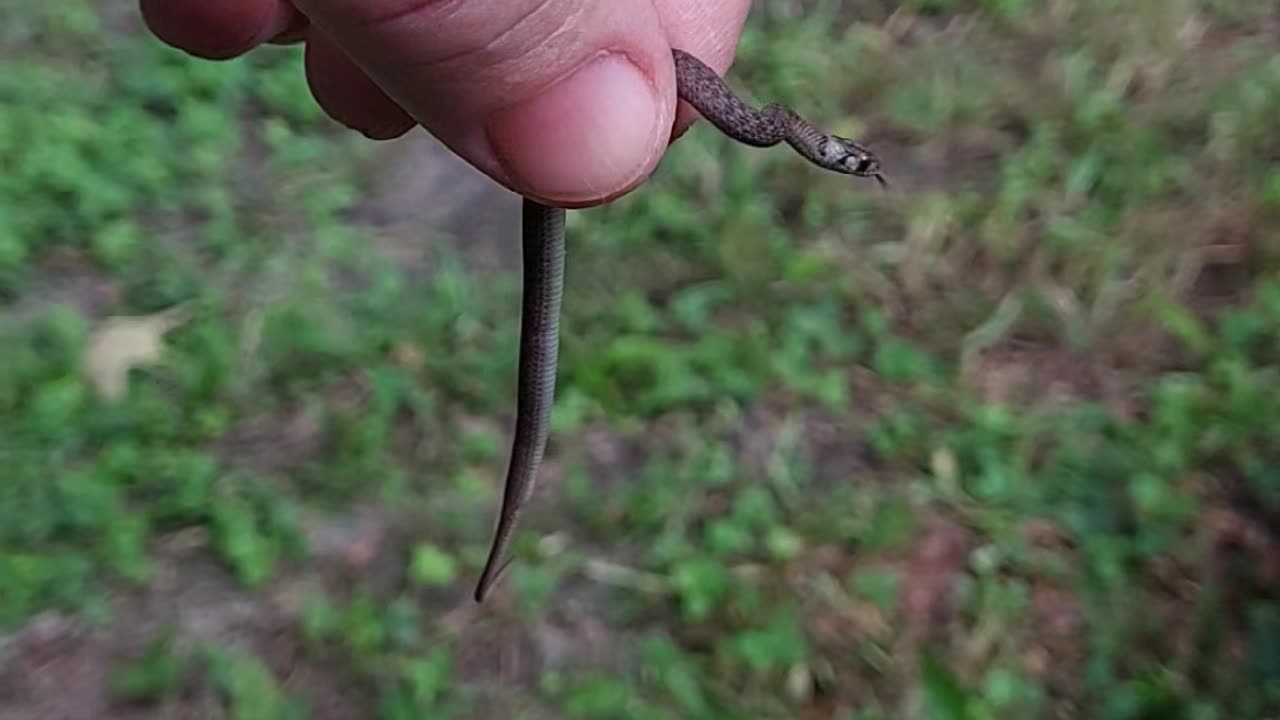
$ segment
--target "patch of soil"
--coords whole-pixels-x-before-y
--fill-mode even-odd
[[[27,285],[26,291],[13,303],[4,308],[3,317],[5,321],[20,324],[30,321],[53,307],[63,305],[75,309],[89,322],[102,317],[121,299],[121,286],[101,271],[85,252],[71,248],[59,247],[43,253],[34,273],[35,277]]]
[[[363,169],[368,181],[367,200],[353,213],[352,221],[376,229],[378,248],[413,276],[421,276],[428,267],[433,245],[447,242],[463,259],[468,270],[487,272],[512,272],[519,267],[520,198],[468,165],[424,131],[415,131],[378,149]]]
[[[110,720],[141,717],[198,718],[217,716],[222,701],[202,677],[198,651],[206,642],[242,649],[263,661],[286,693],[306,698],[312,717],[324,720],[344,720],[371,716],[367,689],[348,687],[349,668],[303,649],[295,628],[297,605],[288,601],[292,580],[284,577],[260,593],[245,592],[226,570],[208,556],[203,530],[171,534],[155,549],[153,578],[142,589],[118,591],[111,600],[110,622],[99,627],[52,613],[38,616],[15,634],[0,640],[0,720]],[[112,698],[107,679],[110,668],[136,659],[155,638],[172,631],[175,655],[191,661],[182,690],[151,705],[134,705]]]
[[[987,403],[1039,409],[1066,405],[1080,401],[1100,402],[1120,418],[1133,418],[1140,410],[1136,378],[1122,370],[1108,366],[1094,358],[1046,344],[1010,341],[980,353],[965,371],[963,381]]]
[[[20,631],[0,643],[0,720],[91,720],[111,717],[104,691],[105,677],[110,651],[105,639],[88,630],[82,623],[60,615],[49,613],[35,617]]]
[[[928,520],[924,530],[910,549],[902,568],[903,579],[899,599],[899,615],[905,623],[906,636],[926,637],[934,630],[946,625],[953,610],[953,592],[957,579],[966,572],[969,556],[975,541],[973,532],[941,514],[935,514]]]

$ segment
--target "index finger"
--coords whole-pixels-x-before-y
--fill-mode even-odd
[[[140,10],[149,29],[164,42],[194,55],[209,59],[228,59],[242,54],[305,23],[305,19],[288,0],[220,0],[214,3],[203,0],[140,0]]]

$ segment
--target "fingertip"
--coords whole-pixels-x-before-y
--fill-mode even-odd
[[[239,56],[255,47],[304,23],[304,19],[293,6],[284,0],[222,0],[218,2],[206,2],[199,0],[139,0],[139,7],[144,21],[151,32],[164,42],[198,57],[214,60],[222,60]]]
[[[488,138],[501,165],[524,192],[565,207],[581,207],[619,196],[640,184],[655,166],[665,144],[672,112],[661,98],[651,79],[626,53],[602,53],[547,90],[529,100],[496,112],[487,125]]]
[[[341,51],[320,32],[312,32],[309,37],[304,58],[307,80],[315,100],[328,115],[336,121],[375,140],[389,140],[403,135],[415,126],[416,122]]]
[[[666,25],[667,35],[671,46],[692,54],[719,74],[724,74],[732,64],[740,35],[751,5],[750,0],[707,0],[691,3],[686,0],[653,0],[662,16],[668,19]],[[701,116],[686,103],[680,101],[670,139],[673,142],[681,138]]]

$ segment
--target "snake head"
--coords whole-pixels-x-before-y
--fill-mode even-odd
[[[867,148],[858,142],[838,136],[831,135],[824,146],[822,162],[826,167],[837,172],[863,177],[874,177],[882,187],[887,187],[887,182],[881,173],[881,165],[879,159]]]

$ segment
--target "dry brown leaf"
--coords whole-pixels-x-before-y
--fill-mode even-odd
[[[163,335],[187,321],[189,313],[183,304],[151,315],[107,317],[90,335],[82,359],[82,370],[90,383],[102,397],[112,401],[122,397],[127,389],[128,375],[131,370],[160,360],[164,352]]]

